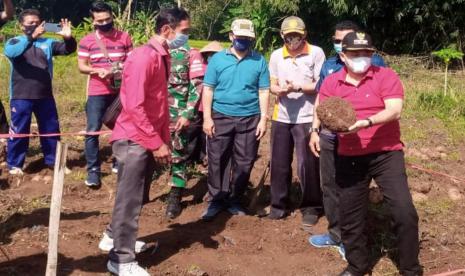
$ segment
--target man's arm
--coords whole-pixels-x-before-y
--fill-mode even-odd
[[[0,21],[6,22],[7,21],[13,18],[14,12],[14,8],[13,4],[11,0],[3,0],[3,3],[4,9],[0,14]]]
[[[314,129],[320,129],[321,123],[321,122],[318,117],[316,110],[319,105],[319,94],[318,94],[315,101],[314,105],[313,114],[312,129],[310,135],[309,147],[313,154],[317,157],[319,157],[320,148],[319,141],[320,143],[319,132],[320,131],[316,132],[312,130]]]
[[[214,123],[212,117],[213,92],[214,88],[210,86],[204,84],[203,91],[202,90],[203,104],[203,119],[204,117],[203,129],[206,135],[210,137],[214,136],[215,130]]]
[[[363,128],[378,124],[384,124],[392,121],[399,120],[401,115],[403,104],[403,99],[399,98],[388,99],[384,100],[385,105],[385,109],[381,111],[376,114],[364,119],[358,121],[353,125],[349,129],[350,132],[355,132]]]
[[[13,59],[20,56],[32,45],[32,41],[27,38],[29,37],[24,36],[20,36],[18,37],[12,38],[7,41],[5,45],[4,52],[5,56],[11,59]]]
[[[77,43],[75,39],[72,35],[71,26],[71,22],[67,19],[62,19],[61,22],[62,30],[56,34],[63,36],[65,42],[61,42],[55,41],[52,46],[53,50],[53,55],[68,55],[75,52],[77,48]]]
[[[266,125],[268,116],[269,98],[269,89],[260,89],[259,91],[259,95],[260,115],[260,121],[257,127],[256,136],[257,136],[257,140],[259,140],[265,135],[266,131]]]
[[[71,38],[65,38],[63,42],[55,41],[53,43],[53,55],[69,55],[75,52],[77,48],[77,43],[74,37],[69,37]]]

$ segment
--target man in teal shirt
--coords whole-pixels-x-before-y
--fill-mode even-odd
[[[269,98],[269,90],[270,84],[268,66],[263,56],[251,49],[252,42],[255,38],[254,28],[251,20],[237,19],[232,23],[230,35],[232,47],[215,54],[210,60],[204,80],[203,100],[204,114],[204,131],[208,137],[207,143],[209,164],[208,169],[208,184],[209,194],[212,199],[202,216],[202,220],[212,220],[220,211],[227,210],[234,215],[245,215],[246,211],[240,206],[240,200],[247,186],[252,168],[257,155],[259,140],[265,135]]]

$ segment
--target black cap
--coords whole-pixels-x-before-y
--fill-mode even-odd
[[[342,43],[342,50],[345,51],[353,51],[362,50],[375,51],[375,48],[373,46],[371,37],[366,33],[364,32],[353,32],[349,33],[343,38]]]

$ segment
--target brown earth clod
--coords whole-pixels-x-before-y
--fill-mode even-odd
[[[339,97],[330,97],[325,100],[318,106],[316,111],[319,118],[324,126],[330,130],[336,132],[347,132],[352,125],[356,122],[356,115],[355,111],[352,106],[349,102]]]

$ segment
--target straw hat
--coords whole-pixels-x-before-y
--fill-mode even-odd
[[[219,52],[219,51],[223,50],[223,46],[217,41],[212,41],[201,49],[200,52],[201,53],[215,52]]]

